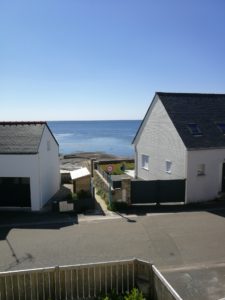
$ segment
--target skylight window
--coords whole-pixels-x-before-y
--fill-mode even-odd
[[[191,134],[195,136],[199,136],[202,135],[202,132],[198,125],[195,123],[189,123],[188,126],[189,131],[190,129]]]
[[[221,122],[219,123],[217,123],[217,125],[220,131],[225,135],[225,123]]]

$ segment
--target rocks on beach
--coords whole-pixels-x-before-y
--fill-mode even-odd
[[[120,157],[102,152],[81,152],[79,153],[74,153],[66,155],[60,156],[60,168],[61,170],[65,170],[72,171],[72,170],[84,167],[88,167],[88,164],[89,166],[91,160],[112,160],[122,158]]]

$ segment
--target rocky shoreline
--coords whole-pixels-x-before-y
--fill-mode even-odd
[[[120,157],[102,152],[81,152],[77,153],[73,153],[65,155],[61,155],[60,158],[60,169],[63,170],[67,170],[69,171],[83,167],[86,167],[90,162],[90,160],[111,160],[124,158],[125,157]]]

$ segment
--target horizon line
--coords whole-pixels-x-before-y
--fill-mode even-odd
[[[67,119],[69,120],[48,120],[45,122],[96,122],[94,121],[98,122],[113,121],[139,121],[142,119],[85,119],[83,120],[79,119],[75,120],[69,119],[71,120]]]
[[[30,120],[22,119],[18,120],[18,119],[16,120],[0,120],[0,122],[96,122],[94,121],[98,122],[113,121],[140,121],[143,119],[83,119],[85,120],[77,119],[67,119],[69,120],[64,119],[60,119],[48,120],[44,119],[46,120],[41,119],[43,120],[37,119],[39,120],[29,119]]]

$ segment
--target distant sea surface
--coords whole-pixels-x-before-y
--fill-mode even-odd
[[[67,154],[79,152],[103,152],[119,156],[134,157],[134,149],[131,143],[140,125],[141,121],[139,120],[123,120],[121,121],[49,121],[48,124],[59,144],[59,150],[61,154]]]

